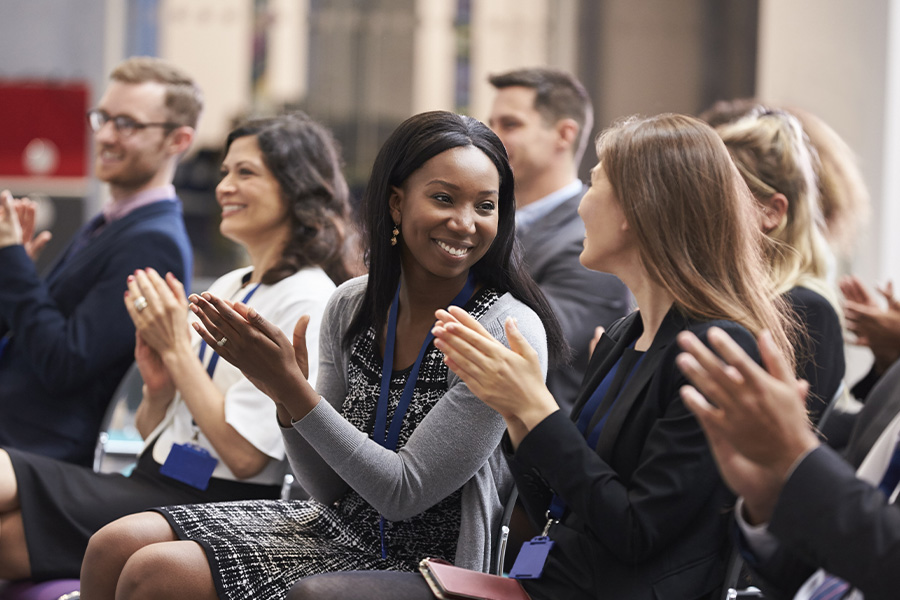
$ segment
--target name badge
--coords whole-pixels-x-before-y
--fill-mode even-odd
[[[160,473],[171,478],[201,490],[206,490],[213,472],[218,462],[206,449],[190,444],[173,444],[165,463],[160,467]]]
[[[524,543],[515,560],[514,564],[509,573],[509,578],[520,579],[536,579],[540,578],[549,553],[555,542],[544,536],[537,536]]]

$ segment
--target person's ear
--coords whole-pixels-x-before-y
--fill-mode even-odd
[[[401,220],[401,207],[404,196],[404,192],[402,188],[393,186],[391,188],[391,194],[389,200],[389,207],[392,218],[395,224],[400,224]]]
[[[781,193],[776,193],[768,198],[760,201],[761,209],[762,213],[761,226],[764,232],[768,233],[778,227],[783,221],[787,212],[788,206],[788,201],[785,195]]]
[[[167,138],[167,142],[169,150],[172,155],[178,155],[186,152],[193,142],[195,135],[195,129],[188,126],[179,126],[173,130]]]
[[[563,118],[556,122],[556,129],[558,137],[559,149],[573,150],[578,137],[579,127],[578,122],[571,118]]]

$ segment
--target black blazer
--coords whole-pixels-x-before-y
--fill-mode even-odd
[[[127,276],[140,268],[153,267],[162,274],[171,271],[190,289],[192,254],[179,202],[163,201],[143,206],[105,227],[89,244],[70,258],[67,249],[48,276],[41,280],[21,244],[0,249],[0,332],[10,339],[0,358],[0,445],[9,446],[90,467],[100,423],[115,388],[133,360],[134,328],[123,302]]]
[[[525,588],[536,598],[583,598],[674,599],[706,598],[721,588],[729,539],[729,520],[733,497],[722,482],[698,421],[680,400],[679,388],[687,382],[674,363],[679,350],[674,337],[687,328],[704,340],[712,324],[728,331],[751,356],[759,356],[752,335],[738,324],[725,321],[696,323],[672,308],[636,371],[623,389],[594,448],[589,447],[571,419],[558,410],[529,432],[510,461],[522,501],[535,524],[543,527],[552,489],[566,501],[570,511],[549,531],[554,543],[542,579],[524,582]],[[636,312],[615,324],[601,339],[593,355],[573,413],[577,415],[598,384],[629,345],[641,335],[643,324]]]

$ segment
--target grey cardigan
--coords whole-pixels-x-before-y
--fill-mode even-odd
[[[323,400],[291,429],[283,429],[286,450],[292,469],[305,490],[322,503],[331,504],[351,487],[388,520],[402,520],[421,513],[462,486],[462,514],[455,562],[459,566],[475,570],[488,571],[493,553],[492,537],[498,528],[503,506],[514,484],[498,445],[506,426],[499,415],[480,401],[452,371],[448,373],[448,389],[398,452],[387,450],[342,417],[340,413],[346,391],[349,354],[341,345],[342,335],[361,305],[367,281],[367,275],[346,282],[337,289],[326,308],[320,336],[320,363],[316,388]],[[522,334],[537,351],[546,375],[547,352],[544,328],[535,312],[507,293],[501,296],[479,321],[495,337],[507,345],[503,324],[508,315],[515,317]]]

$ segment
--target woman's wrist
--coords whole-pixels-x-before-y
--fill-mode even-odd
[[[532,401],[525,404],[515,412],[514,418],[519,421],[529,432],[550,415],[558,410],[559,407],[548,390],[544,389],[541,394]]]
[[[143,386],[143,396],[146,401],[152,404],[168,404],[174,397],[177,390],[173,382],[169,382],[168,384],[157,386],[152,386],[145,383]]]
[[[186,361],[195,359],[200,362],[188,338],[187,340],[179,340],[175,342],[172,347],[159,351],[160,358],[166,367],[173,373],[186,364]]]
[[[272,398],[288,417],[288,423],[301,420],[317,405],[320,399],[318,395],[313,388],[303,380],[301,381],[296,381],[296,385],[289,388],[285,387],[277,392],[273,392]]]

